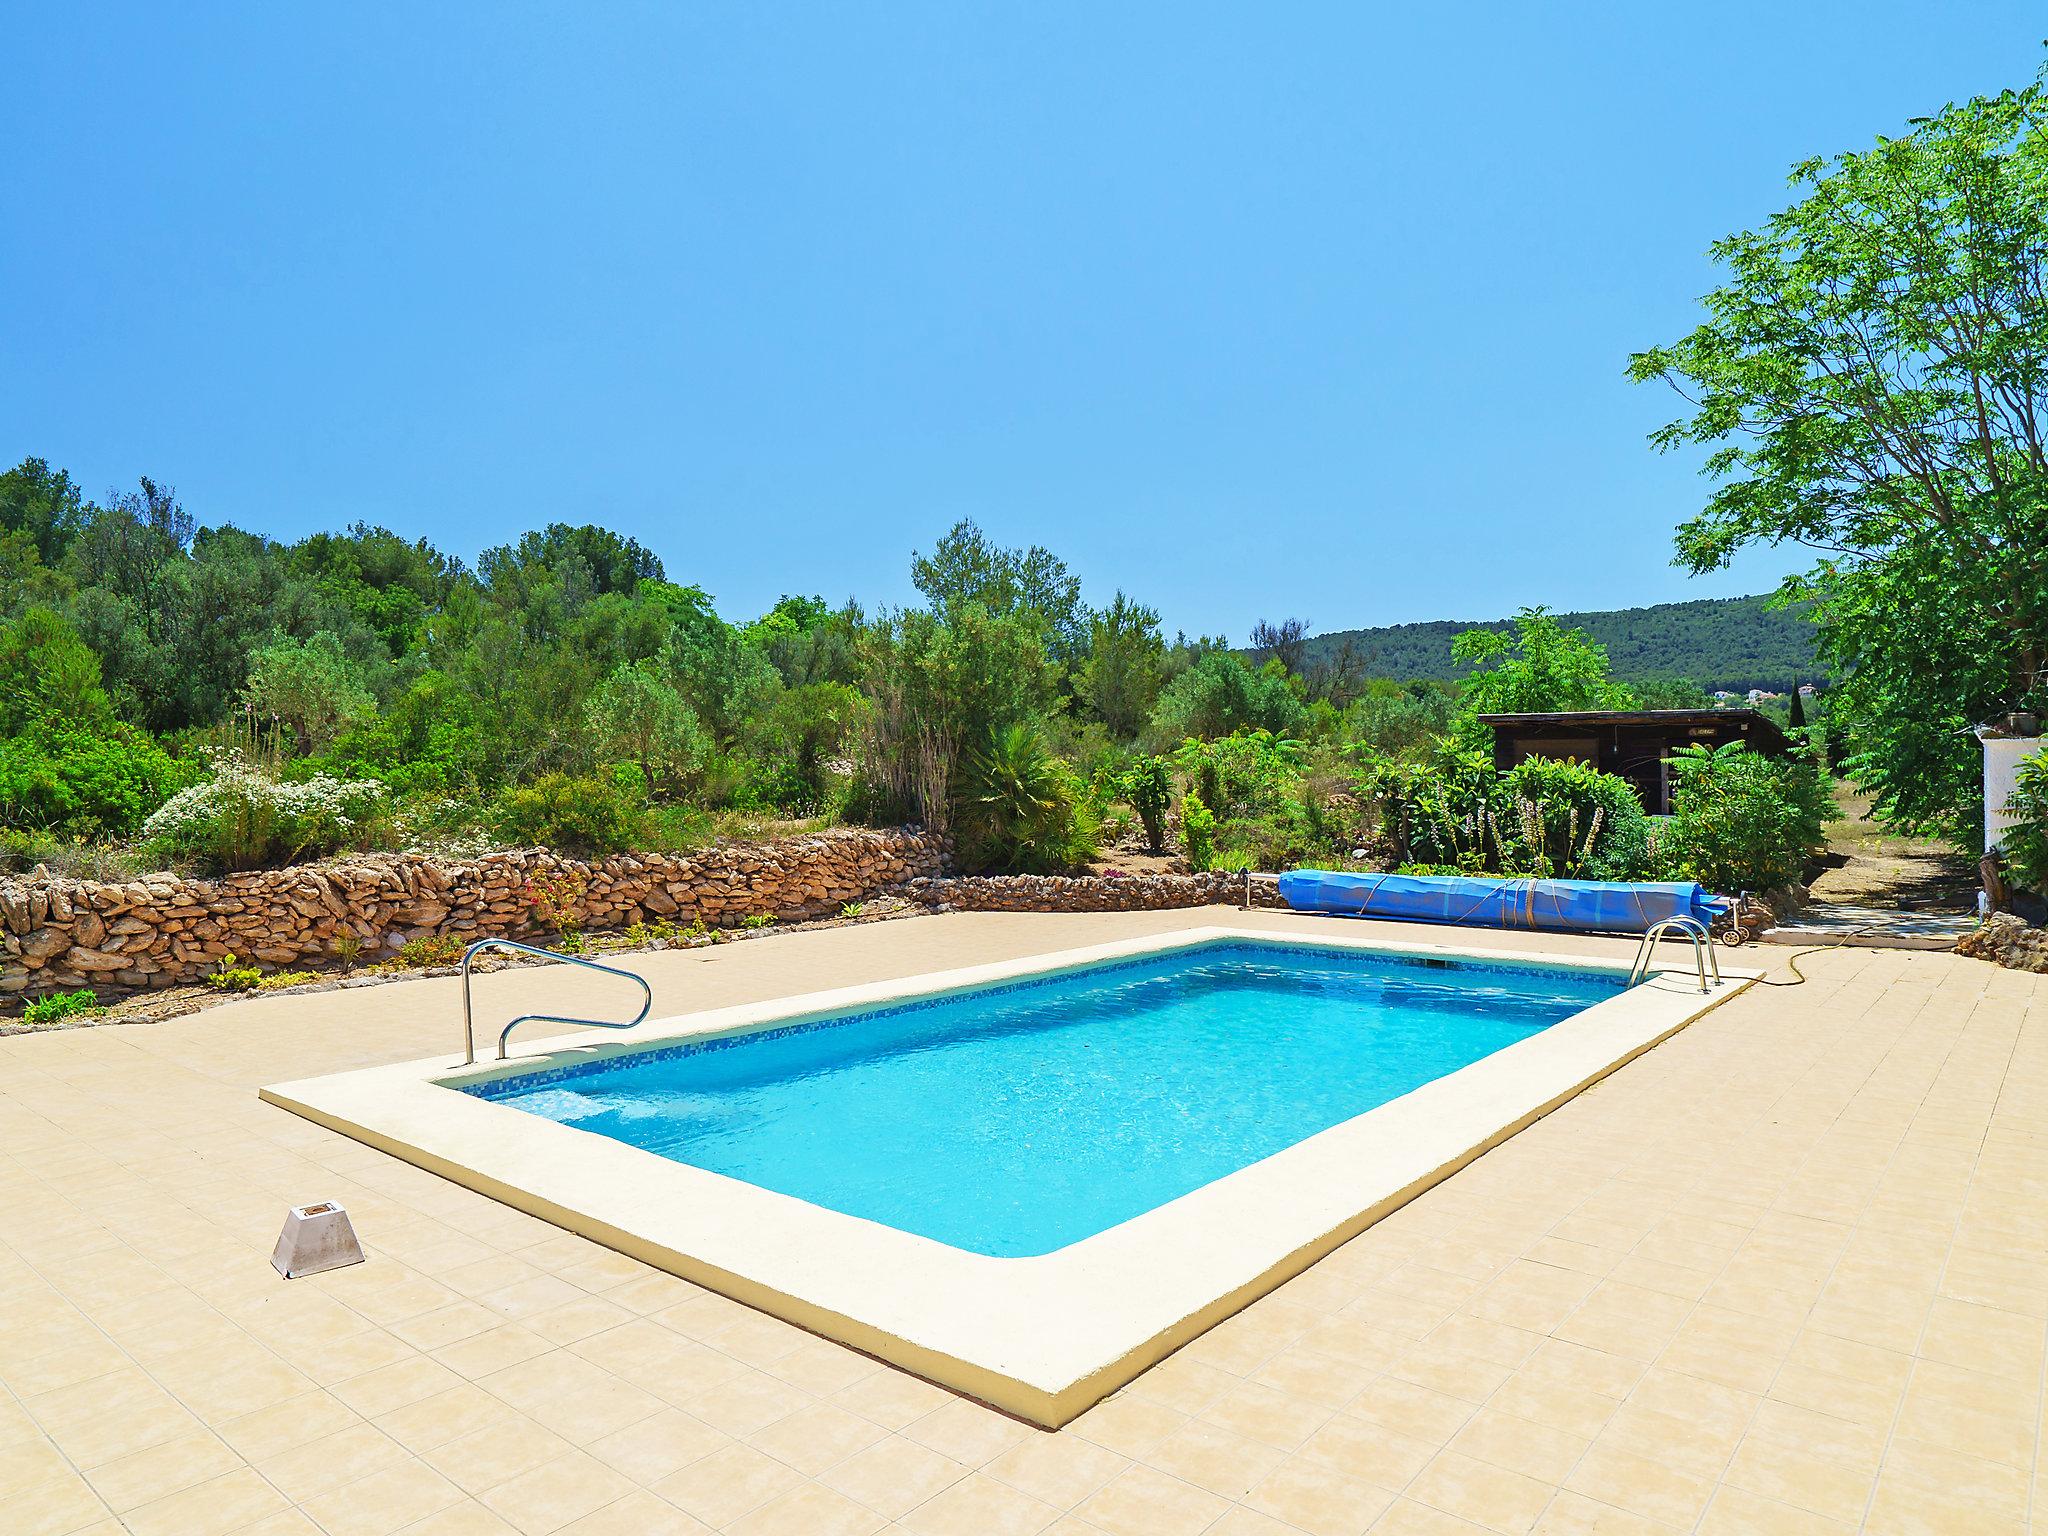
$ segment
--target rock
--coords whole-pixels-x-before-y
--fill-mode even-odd
[[[129,968],[130,961],[128,956],[74,945],[65,955],[65,962],[72,970],[89,973],[114,972]]]
[[[1990,961],[2010,969],[2048,975],[2048,929],[2033,927],[2012,913],[1994,913],[1985,919],[1976,930],[1962,938],[1956,945],[1956,953]]]

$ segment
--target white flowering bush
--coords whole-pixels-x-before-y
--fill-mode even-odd
[[[248,762],[238,751],[212,753],[208,778],[177,793],[144,821],[143,833],[167,856],[192,860],[218,870],[235,871],[279,866],[379,841],[387,824],[387,789],[381,782],[320,775],[298,782],[285,781]]]

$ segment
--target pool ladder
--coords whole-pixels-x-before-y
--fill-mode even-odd
[[[1652,924],[1643,934],[1629,973],[1628,984],[1632,986],[1647,978],[1654,958],[1654,944],[1668,932],[1674,931],[1685,936],[1692,945],[1700,992],[1704,995],[1710,991],[1709,974],[1711,969],[1712,987],[1719,987],[1722,983],[1717,957],[1707,928],[1696,919],[1686,916],[1671,916]]]
[[[500,1033],[496,1060],[508,1060],[508,1039],[513,1030],[528,1022],[547,1022],[619,1030],[629,1029],[646,1019],[652,1004],[651,986],[637,973],[577,956],[494,937],[471,944],[464,952],[460,967],[466,1066],[476,1064],[471,989],[471,962],[482,951],[497,949],[566,962],[635,982],[642,989],[643,1002],[631,1020],[613,1021],[534,1013],[514,1017]]]

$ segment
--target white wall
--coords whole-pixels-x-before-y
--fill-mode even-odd
[[[2018,767],[2026,758],[2048,748],[2048,738],[1987,737],[1982,740],[1984,755],[1985,816],[1985,847],[1994,848],[2015,819],[2003,809],[2017,786]]]

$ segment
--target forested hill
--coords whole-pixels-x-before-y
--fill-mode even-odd
[[[1800,611],[1773,610],[1762,595],[1729,599],[1710,599],[1615,610],[1559,614],[1561,624],[1585,629],[1608,650],[1613,675],[1621,679],[1688,677],[1708,690],[1784,689],[1794,681],[1820,681],[1826,674],[1815,658],[1812,626]],[[1403,679],[1451,677],[1459,671],[1450,660],[1452,639],[1469,628],[1509,628],[1508,619],[1486,622],[1436,621],[1340,631],[1315,636],[1306,642],[1305,666],[1329,661],[1348,641],[1368,674]]]

